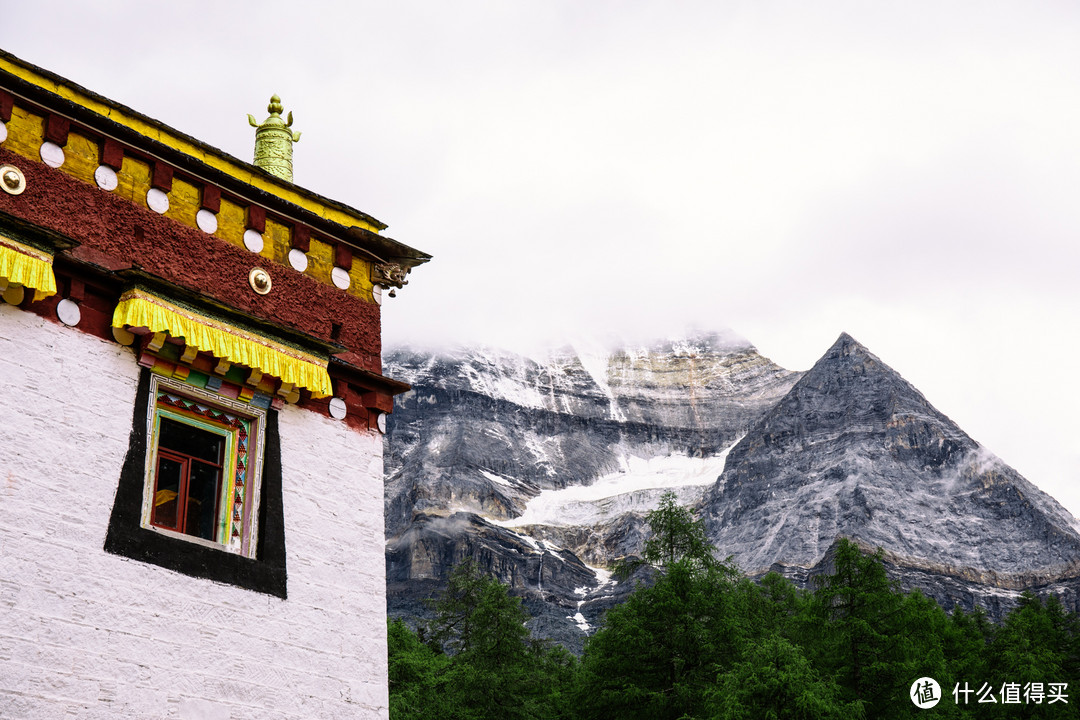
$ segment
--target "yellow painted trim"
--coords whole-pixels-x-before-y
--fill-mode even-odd
[[[9,283],[35,289],[35,302],[56,294],[57,290],[52,264],[53,256],[0,235],[0,277]]]
[[[9,135],[4,147],[35,162],[39,161],[39,149],[44,137],[44,117],[33,114],[16,104],[9,125]],[[82,134],[72,130],[65,150],[66,160],[60,171],[96,187],[94,176],[100,145]],[[125,154],[121,168],[117,171],[118,187],[112,193],[142,207],[146,207],[146,194],[150,187],[151,167],[140,158]],[[193,228],[198,228],[196,217],[201,207],[198,187],[177,176],[169,195],[170,206],[165,216]],[[246,207],[223,196],[218,216],[218,227],[213,235],[238,247],[244,248],[245,215]],[[288,253],[291,248],[291,228],[268,217],[264,237],[269,239],[260,255],[288,266]],[[370,277],[370,263],[358,252],[354,257],[348,294],[373,304],[374,299]],[[319,247],[318,262],[311,262],[305,272],[323,284],[332,285],[333,246],[316,236],[311,239],[313,251]]]
[[[187,344],[220,358],[256,369],[290,383],[310,389],[313,398],[327,397],[332,394],[332,387],[327,368],[328,360],[276,342],[266,337],[245,331],[178,305],[146,291],[136,289],[124,292],[114,313],[112,327],[146,327],[152,332],[166,332],[176,338],[182,337]]]
[[[0,69],[110,120],[196,159],[249,185],[282,198],[318,216],[345,227],[358,226],[376,233],[381,229],[364,218],[327,206],[267,178],[263,172],[241,164],[223,153],[213,153],[183,137],[170,133],[163,127],[126,114],[121,110],[86,94],[72,87],[58,83],[22,65],[11,62],[8,58],[0,56]]]

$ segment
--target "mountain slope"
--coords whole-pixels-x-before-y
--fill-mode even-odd
[[[893,565],[1011,592],[1080,575],[1080,538],[1074,518],[1056,502],[971,439],[900,376],[846,333],[750,431],[731,452],[724,472],[702,500],[708,532],[723,554],[732,554],[743,569],[756,574],[774,565],[807,568],[819,563],[838,536],[851,537],[869,548],[884,547]]]

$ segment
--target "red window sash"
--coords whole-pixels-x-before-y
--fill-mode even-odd
[[[182,533],[185,526],[187,501],[187,488],[190,471],[189,467],[191,457],[159,448],[156,462],[153,501],[154,505],[151,514],[151,524],[160,527]],[[157,497],[159,490],[161,463],[163,458],[177,463],[181,466],[180,473],[180,479],[175,500],[176,504],[176,526],[171,526],[157,520]]]
[[[223,463],[221,457],[223,450],[219,451],[219,461],[214,463],[174,451],[159,447],[154,481],[153,504],[151,511],[151,524],[163,528],[184,534],[192,534],[187,532],[187,517],[190,500],[189,493],[190,472],[192,463],[197,463],[215,468],[216,480],[214,519],[214,542],[218,542],[217,535],[219,530],[218,519],[221,511],[222,493],[224,484]],[[176,501],[176,527],[157,521],[157,508],[156,499],[159,488],[160,474],[160,465],[163,458],[176,462],[181,465],[180,480]]]

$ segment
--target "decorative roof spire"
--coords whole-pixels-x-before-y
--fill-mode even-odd
[[[274,93],[267,108],[270,115],[262,124],[258,123],[253,115],[248,115],[249,124],[257,129],[253,164],[269,173],[288,182],[292,182],[292,144],[300,139],[301,132],[293,132],[290,128],[293,122],[292,111],[288,113],[287,120],[282,119],[281,114],[284,109],[279,96]]]

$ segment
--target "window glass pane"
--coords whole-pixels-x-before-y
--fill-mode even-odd
[[[156,525],[178,530],[178,497],[185,463],[181,462],[169,457],[159,456],[153,504],[152,523]]]
[[[157,461],[147,479],[146,494],[153,494],[144,508],[144,526],[167,529],[185,536],[221,545],[227,551],[254,558],[256,552],[258,519],[253,503],[258,497],[262,455],[262,424],[266,416],[256,408],[240,408],[238,403],[226,398],[192,398],[206,394],[193,388],[173,393],[172,383],[155,377],[152,381],[152,397],[156,398],[150,425]]]
[[[216,540],[218,499],[220,495],[220,470],[213,466],[193,460],[190,466],[190,478],[188,488],[188,498],[185,533],[209,540]]]
[[[221,464],[221,454],[225,439],[220,435],[183,423],[162,417],[160,426],[159,445],[164,448],[209,462]]]

